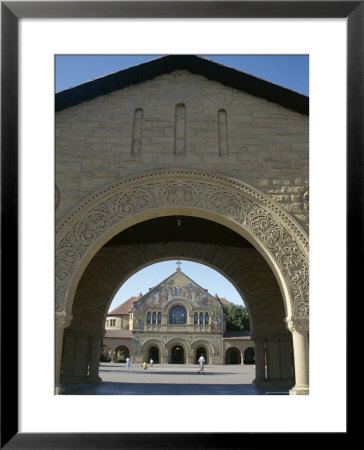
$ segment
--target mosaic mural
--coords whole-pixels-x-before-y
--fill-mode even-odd
[[[182,298],[196,306],[203,306],[208,307],[220,305],[217,300],[205,290],[196,284],[181,272],[177,272],[154,288],[134,303],[134,309],[137,311],[143,312],[148,308],[164,307],[171,301]]]

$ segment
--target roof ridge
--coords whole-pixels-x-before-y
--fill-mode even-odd
[[[158,76],[178,70],[186,70],[192,73],[204,76],[209,79],[268,100],[307,115],[309,104],[308,97],[302,94],[247,73],[196,55],[168,55],[100,77],[59,92],[55,94],[55,108],[57,112],[64,109],[106,94],[149,80]]]

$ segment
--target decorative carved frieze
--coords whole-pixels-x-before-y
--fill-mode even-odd
[[[293,333],[304,333],[309,331],[309,322],[307,318],[300,318],[296,317],[286,321],[287,325],[287,328]]]
[[[60,312],[57,312],[56,315],[56,328],[66,328],[70,326],[73,317],[72,315],[67,313],[64,311]]]
[[[308,239],[306,233],[276,204],[268,197],[241,182],[227,177],[190,170],[166,170],[140,175],[114,184],[96,193],[70,214],[58,227],[56,233],[56,311],[63,311],[65,304],[65,294],[73,276],[75,270],[85,254],[105,232],[123,221],[137,214],[161,209],[182,207],[217,214],[241,226],[249,235],[253,236],[275,262],[285,281],[291,297],[293,317],[307,318],[309,310],[308,287]]]
[[[300,197],[300,203],[302,212],[307,219],[309,218],[309,186],[307,185],[302,191]]]

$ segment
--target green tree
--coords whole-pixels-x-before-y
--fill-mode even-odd
[[[250,331],[250,326],[249,319],[247,309],[240,305],[231,304],[227,305],[223,305],[224,312],[226,316],[226,331]]]

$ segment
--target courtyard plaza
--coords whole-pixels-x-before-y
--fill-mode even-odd
[[[255,365],[205,365],[205,374],[198,374],[199,365],[175,364],[154,364],[152,368],[149,363],[146,370],[140,365],[132,365],[129,371],[125,364],[111,363],[100,363],[99,374],[103,381],[98,384],[64,384],[62,394],[67,395],[288,395],[289,387],[273,386],[255,386],[251,383],[255,377]]]

